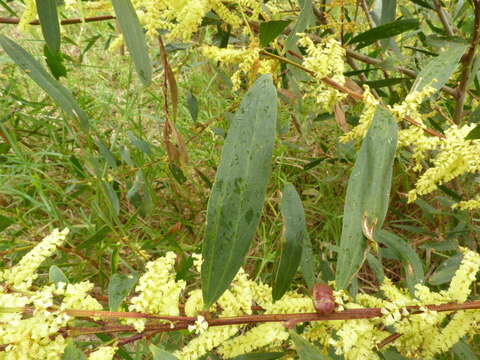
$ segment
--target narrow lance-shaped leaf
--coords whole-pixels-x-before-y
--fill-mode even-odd
[[[152,67],[145,38],[144,33],[134,8],[130,0],[112,0],[113,7],[121,30],[123,34],[126,45],[131,55],[137,72],[142,82],[147,86],[151,83],[152,75]]]
[[[266,188],[271,169],[272,155],[275,138],[277,111],[277,98],[271,75],[262,75],[254,84],[245,96],[231,124],[223,149],[220,163],[208,204],[206,233],[203,243],[203,261],[201,274],[203,295],[206,309],[213,304],[227,288],[242,265],[251,242],[255,234],[264,202]]]
[[[389,38],[411,30],[417,29],[420,25],[418,19],[401,19],[379,26],[367,31],[360,34],[351,39],[349,43],[352,44],[358,43],[357,49],[359,49],[369,45],[381,39]]]
[[[74,118],[79,119],[81,125],[84,130],[88,130],[88,126],[89,120],[87,116],[77,103],[69,91],[59,82],[50,75],[40,64],[37,60],[36,60],[20,46],[4,35],[0,35],[0,44],[5,51],[19,67],[23,69],[50,97],[69,115]]]
[[[459,64],[460,59],[463,55],[468,45],[463,43],[452,42],[449,47],[444,50],[440,55],[431,60],[419,73],[412,87],[410,92],[416,91],[420,91],[427,85],[431,86],[435,89],[438,90],[445,85]]]
[[[36,5],[39,19],[43,36],[51,53],[55,54],[59,53],[61,40],[60,33],[60,28],[57,9],[57,0],[36,0]]]
[[[371,232],[381,227],[385,218],[388,206],[393,164],[397,140],[397,128],[395,120],[390,112],[379,105],[376,110],[372,124],[369,129],[359,152],[351,175],[348,184],[345,202],[342,232],[340,242],[340,247],[336,269],[336,288],[345,289],[364,261],[367,249],[364,231]]]
[[[283,195],[280,207],[284,222],[284,238],[282,242],[281,256],[276,270],[272,293],[273,300],[275,301],[281,298],[288,289],[299,266],[302,254],[302,250],[306,229],[304,212],[300,197],[294,187],[291,183],[287,183],[283,190]]]

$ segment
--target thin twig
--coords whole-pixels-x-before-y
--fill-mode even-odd
[[[321,81],[333,88],[345,93],[354,98],[359,100],[363,100],[363,94],[353,91],[345,86],[342,85],[327,77],[323,77]],[[298,68],[314,76],[315,72],[287,58],[274,54],[268,52],[264,50],[260,50],[260,54],[270,57],[289,64]],[[403,118],[415,126],[422,128],[423,131],[429,134],[440,138],[444,138],[444,135],[434,130],[425,127],[413,119],[408,117]]]
[[[351,57],[364,63],[371,64],[371,65],[380,66],[383,60],[381,60],[367,56],[350,49],[346,49],[346,53],[347,57]],[[399,72],[412,78],[417,78],[417,73],[413,70],[404,67],[396,66],[395,65],[394,70]],[[441,90],[455,97],[457,93],[455,89],[448,86],[442,86]]]
[[[454,36],[454,32],[452,27],[447,18],[447,16],[439,0],[434,0],[434,3],[435,9],[443,26],[445,30],[449,36]]]
[[[402,336],[402,334],[396,333],[394,333],[384,339],[376,345],[377,349],[379,350],[381,349],[390,343]]]
[[[474,30],[472,35],[471,42],[470,46],[465,55],[463,56],[461,61],[463,65],[462,74],[461,72],[460,82],[457,89],[457,103],[453,119],[455,123],[459,123],[463,115],[463,110],[467,92],[467,88],[471,77],[472,67],[477,47],[480,40],[480,0],[473,0],[475,9],[475,19]]]
[[[59,22],[63,25],[77,24],[81,23],[96,22],[101,21],[112,20],[116,18],[115,16],[107,15],[103,15],[105,16],[100,16],[81,18],[75,18],[62,20]],[[0,17],[0,23],[3,24],[19,24],[20,20],[19,18],[12,18]],[[40,25],[40,21],[39,20],[35,20],[29,23],[31,25]]]

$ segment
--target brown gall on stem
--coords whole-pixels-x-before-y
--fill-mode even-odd
[[[317,313],[324,314],[328,314],[332,313],[335,307],[335,301],[333,295],[333,289],[327,284],[323,284],[317,283],[313,285],[312,294],[314,307]]]

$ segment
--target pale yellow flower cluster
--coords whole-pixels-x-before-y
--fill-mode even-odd
[[[95,351],[90,354],[88,358],[88,360],[112,360],[114,355],[117,350],[118,349],[114,346],[102,346]]]
[[[171,39],[180,39],[184,41],[189,41],[193,35],[198,31],[203,19],[208,12],[213,11],[227,24],[236,29],[243,23],[241,11],[249,8],[252,12],[247,18],[257,18],[260,11],[260,5],[257,1],[243,0],[238,1],[226,0],[134,0],[132,1],[138,12],[139,16],[142,22],[147,28],[147,35],[156,36],[158,29],[170,30],[168,37]]]
[[[395,332],[403,335],[388,346],[394,346],[404,356],[428,360],[433,358],[436,354],[448,351],[455,344],[466,334],[472,334],[480,324],[480,311],[459,311],[452,316],[445,326],[449,313],[439,313],[423,308],[423,313],[412,316],[405,307],[410,306],[421,306],[425,304],[441,304],[465,301],[470,293],[470,288],[480,267],[480,255],[467,249],[461,248],[464,257],[460,266],[456,272],[447,291],[433,292],[423,285],[418,284],[415,289],[415,294],[413,298],[408,291],[395,287],[387,277],[381,288],[386,299],[381,299],[370,295],[362,294],[357,296],[356,302],[347,302],[343,295],[341,301],[347,309],[370,307],[381,308],[385,317],[367,320],[339,321],[324,323],[313,323],[306,327],[303,335],[311,341],[319,342],[325,349],[329,345],[333,345],[338,354],[343,354],[346,360],[379,359],[378,355],[373,351],[376,344],[391,334],[383,330],[385,325],[394,327]],[[333,339],[330,334],[335,330],[338,338]]]
[[[434,292],[419,283],[416,287],[414,296],[395,286],[387,278],[381,288],[385,299],[363,294],[358,295],[355,303],[342,291],[333,292],[339,308],[354,309],[369,307],[380,307],[384,316],[373,319],[324,322],[312,323],[305,328],[303,336],[312,341],[319,343],[325,349],[330,345],[347,360],[379,359],[374,347],[391,333],[385,330],[385,325],[393,327],[395,332],[403,335],[387,346],[394,346],[402,355],[429,360],[439,353],[447,351],[462,337],[473,332],[480,324],[480,310],[458,311],[452,316],[422,308],[426,304],[465,302],[470,294],[470,288],[480,268],[480,255],[462,247],[463,259],[447,291]],[[92,310],[101,309],[101,305],[88,295],[93,285],[89,283],[47,285],[34,292],[24,287],[21,292],[12,291],[4,271],[0,291],[0,344],[7,344],[5,351],[0,352],[0,359],[23,359],[27,360],[59,359],[66,345],[66,341],[57,331],[68,324],[71,317],[61,311],[70,308]],[[173,354],[180,360],[198,359],[210,351],[215,350],[225,359],[260,350],[276,350],[286,347],[289,335],[282,323],[266,323],[246,329],[247,325],[237,325],[209,328],[207,319],[199,313],[204,308],[200,289],[190,291],[184,309],[189,316],[197,316],[197,322],[188,329],[197,334],[187,345]],[[293,291],[287,293],[279,300],[273,303],[271,286],[250,280],[244,271],[240,270],[230,287],[212,307],[209,312],[215,313],[220,309],[219,317],[229,317],[250,314],[252,305],[260,305],[266,314],[314,312],[312,298]],[[147,272],[142,276],[136,289],[138,295],[131,300],[131,310],[172,315],[178,314],[180,294],[185,287],[185,282],[175,282],[174,264],[177,257],[170,251],[165,256],[146,264]],[[112,359],[116,350],[116,346],[104,346],[89,355],[89,360]],[[421,306],[423,314],[410,315],[407,307],[412,305]],[[32,306],[34,310],[30,317],[23,316],[22,309],[27,306]],[[194,255],[194,267],[199,270],[203,259],[198,255]],[[61,233],[57,230],[43,240],[48,244]],[[31,252],[40,251],[41,247],[36,247]],[[26,258],[32,258],[32,254],[27,254]],[[60,305],[54,305],[62,298]],[[336,337],[330,336],[335,331]]]
[[[431,160],[432,166],[425,171],[416,182],[415,188],[408,192],[408,201],[412,202],[420,195],[428,194],[436,190],[439,186],[467,173],[473,174],[480,172],[480,159],[478,155],[480,151],[480,140],[464,140],[469,132],[474,128],[474,124],[460,126],[453,124],[444,132],[444,138],[427,135],[423,129],[426,115],[419,112],[419,107],[424,99],[432,95],[436,90],[430,86],[426,86],[420,91],[412,91],[403,102],[389,107],[390,110],[399,122],[408,117],[420,125],[416,126],[410,124],[398,132],[398,149],[408,147],[412,150],[413,170],[419,171],[423,169],[422,162],[429,152],[434,154]],[[363,138],[366,134],[374,114],[378,101],[366,90],[364,98],[365,106],[358,125],[349,132],[341,137],[342,142]],[[453,206],[461,209],[471,210],[480,208],[480,197],[471,200],[463,201]]]
[[[460,127],[455,124],[445,131],[445,138],[435,140],[435,150],[439,150],[432,160],[433,166],[426,170],[417,181],[415,189],[409,191],[409,201],[414,201],[418,195],[424,195],[436,190],[438,186],[466,173],[476,173],[480,171],[480,159],[478,155],[480,150],[480,140],[465,140],[465,138],[475,125],[471,124]]]
[[[51,234],[46,237],[28,253],[15,266],[0,273],[0,281],[2,278],[5,280],[6,284],[18,290],[28,289],[37,277],[36,271],[41,264],[46,258],[50,257],[59,245],[63,244],[69,232],[69,228],[62,231],[55,229]]]
[[[376,99],[371,92],[369,87],[365,84],[364,89],[363,99],[364,106],[363,110],[359,118],[359,122],[357,126],[347,133],[344,134],[340,139],[341,142],[347,142],[356,139],[362,139],[366,134],[370,126],[374,116],[376,109],[377,105],[379,104],[379,100]]]
[[[68,325],[71,317],[61,311],[65,309],[96,310],[102,308],[100,304],[86,293],[92,289],[93,284],[86,282],[75,284],[58,283],[57,285],[47,285],[32,291],[32,283],[37,277],[36,271],[43,261],[48,257],[52,255],[56,248],[64,242],[69,230],[60,231],[56,229],[45,238],[19,261],[16,265],[0,274],[0,345],[6,345],[5,351],[0,352],[0,359],[5,360],[55,360],[60,359],[66,345],[66,339],[58,333],[61,328]],[[31,306],[34,311],[26,317],[23,313],[23,308]]]
[[[314,86],[308,86],[307,96],[314,98],[324,111],[332,112],[334,105],[346,97],[346,95],[326,85],[321,79],[328,77],[341,85],[345,84],[345,78],[343,74],[345,70],[344,60],[345,56],[345,50],[338,41],[332,38],[327,40],[323,43],[319,44],[315,44],[309,37],[304,34],[299,34],[300,36],[298,43],[302,46],[306,48],[306,52],[307,56],[304,57],[303,65],[308,69],[314,73],[314,77],[316,81]]]
[[[480,196],[477,195],[475,198],[469,200],[463,201],[461,201],[457,203],[452,206],[454,208],[458,208],[464,210],[475,210],[480,208]]]
[[[242,75],[246,78],[249,86],[253,82],[259,74],[266,74],[268,73],[275,74],[278,66],[278,62],[274,60],[260,58],[259,54],[261,49],[254,40],[248,47],[238,48],[234,48],[231,44],[226,48],[219,48],[215,46],[203,46],[201,50],[204,56],[212,60],[220,62],[223,66],[232,65],[238,65],[238,69],[233,74],[231,78],[233,86],[233,90],[237,90],[240,88],[242,81]]]
[[[25,0],[25,8],[20,19],[19,25],[18,25],[20,30],[22,31],[26,31],[29,25],[29,23],[36,19],[37,15],[35,0]]]
[[[139,294],[132,298],[129,310],[132,311],[175,316],[179,314],[179,298],[186,285],[185,281],[175,281],[176,274],[174,268],[176,257],[174,252],[169,252],[163,257],[161,257],[154,261],[148,262],[146,266],[146,271],[139,280],[138,284],[134,290]],[[138,332],[143,331],[145,323],[145,319],[136,319],[134,320],[126,320],[126,323],[132,323],[136,328]]]
[[[66,286],[62,286],[60,282],[58,287],[57,292],[64,296],[62,303],[60,307],[61,310],[70,309],[97,310],[102,310],[102,305],[98,301],[88,294],[93,288],[94,284],[88,281],[83,282],[74,284],[67,284]]]

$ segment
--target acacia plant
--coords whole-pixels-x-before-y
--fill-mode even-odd
[[[4,258],[0,272],[0,359],[94,359],[131,358],[175,359],[226,358],[247,359],[393,359],[476,358],[480,312],[475,280],[480,267],[480,255],[477,251],[479,195],[480,147],[480,58],[477,51],[480,38],[480,0],[289,0],[99,0],[87,1],[28,0],[0,3],[7,12],[20,11],[21,17],[0,18],[0,23],[19,24],[15,36],[0,34],[0,46],[14,63],[47,94],[65,117],[72,140],[82,148],[95,145],[109,167],[117,167],[112,150],[100,140],[94,106],[81,105],[66,86],[66,37],[71,43],[69,24],[81,23],[86,28],[101,20],[116,24],[120,34],[108,44],[112,54],[125,46],[142,87],[162,89],[162,143],[169,168],[176,180],[196,171],[208,182],[208,178],[191,165],[188,142],[178,127],[182,63],[173,53],[180,50],[190,54],[181,61],[209,61],[225,79],[235,114],[231,118],[208,198],[200,252],[189,252],[188,278],[180,274],[175,251],[152,256],[133,246],[129,249],[145,259],[139,274],[120,270],[109,276],[106,293],[94,292],[95,278],[71,283],[59,264],[50,266],[48,280],[41,265],[59,249],[83,257],[81,248],[64,247],[75,242],[75,234],[56,229],[20,258]],[[301,133],[300,119],[311,121],[304,109],[323,119],[333,119],[343,133],[336,146],[351,149],[351,170],[346,188],[341,234],[326,250],[311,245],[324,240],[309,236],[309,218],[302,205],[300,176],[284,177],[279,210],[283,223],[281,247],[272,267],[263,269],[270,275],[248,273],[245,263],[262,218],[282,128],[287,120]],[[422,250],[393,230],[399,203],[405,208],[419,207],[433,214],[465,220],[474,228],[462,244],[457,242],[442,274],[445,280],[433,284],[424,270],[432,250]],[[94,176],[117,222],[122,209],[117,180],[90,155]],[[44,39],[45,66],[19,44],[26,35]],[[148,195],[138,190],[149,181],[147,172],[134,167],[136,180],[126,195],[131,202]],[[2,124],[0,154],[16,151],[15,140]],[[362,286],[360,272],[370,272],[378,283],[377,292]],[[191,93],[186,105],[194,121],[198,114],[198,101]],[[449,201],[430,206],[425,202],[438,192],[445,192]],[[97,336],[103,343],[94,348],[85,345],[85,340]],[[408,188],[392,187],[401,178],[410,180]],[[391,271],[392,258],[403,264],[403,270]],[[0,214],[0,228],[10,226],[9,219]],[[303,169],[317,166],[324,159],[313,159]],[[146,143],[134,138],[138,147],[148,154]],[[181,192],[187,189],[172,186],[172,191]],[[148,208],[140,206],[137,211],[142,215]],[[334,256],[326,262],[326,251]],[[148,348],[133,347],[139,342]]]

